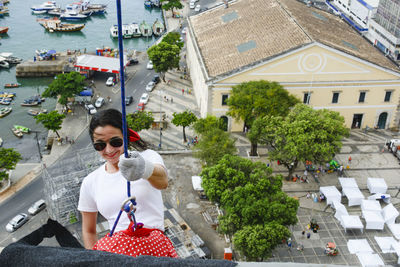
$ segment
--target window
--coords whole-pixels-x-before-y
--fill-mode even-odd
[[[332,103],[338,103],[339,93],[340,92],[334,92],[333,95],[332,99]]]
[[[359,98],[358,102],[360,103],[364,103],[365,101],[366,92],[360,92]]]
[[[227,105],[228,95],[224,95],[226,94],[222,95],[222,105]]]
[[[384,101],[386,102],[390,102],[392,91],[387,91],[386,90],[385,95]]]
[[[311,93],[304,93],[303,102],[305,104],[309,104],[311,95]]]

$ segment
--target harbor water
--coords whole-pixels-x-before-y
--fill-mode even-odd
[[[0,18],[0,26],[9,27],[8,33],[1,35],[0,44],[0,52],[11,52],[15,56],[24,60],[33,60],[36,50],[54,50],[58,51],[77,50],[95,53],[95,49],[105,47],[118,48],[118,40],[110,37],[110,27],[117,23],[116,1],[100,0],[92,1],[91,4],[108,4],[105,15],[93,15],[87,19],[75,23],[86,23],[85,27],[80,32],[62,33],[49,33],[35,20],[46,15],[32,15],[31,6],[43,4],[44,0],[28,0],[24,1],[12,0],[7,5],[10,14]],[[15,78],[15,65],[9,69],[0,68],[0,91],[13,92],[18,93],[11,106],[14,110],[5,117],[0,119],[0,136],[5,142],[4,147],[13,147],[13,142],[19,142],[11,131],[11,127],[15,124],[23,125],[41,133],[40,135],[46,135],[47,131],[40,124],[36,124],[35,119],[26,112],[31,108],[20,106],[24,99],[44,91],[54,78]],[[122,12],[122,24],[128,24],[134,22],[139,24],[145,20],[151,26],[156,19],[163,21],[161,8],[145,8],[142,0],[121,0]],[[142,37],[124,40],[124,51],[131,50],[145,51],[155,41],[155,37]],[[55,99],[47,99],[41,106],[32,108],[36,109],[41,108],[53,111],[56,103]],[[21,83],[20,88],[2,89],[5,83]],[[63,8],[75,1],[69,0],[60,0],[56,3]],[[22,138],[34,138],[28,135]]]

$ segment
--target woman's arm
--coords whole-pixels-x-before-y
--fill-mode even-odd
[[[97,241],[96,225],[97,221],[97,212],[81,212],[82,216],[82,231],[84,246],[87,249],[92,249],[94,245]]]
[[[158,164],[154,164],[154,169],[152,174],[148,179],[148,180],[153,187],[160,190],[162,189],[166,189],[168,185],[168,178],[167,173],[165,169],[162,165]]]

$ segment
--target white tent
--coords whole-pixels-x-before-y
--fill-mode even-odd
[[[346,230],[344,231],[347,232],[347,229],[360,229],[362,233],[363,231],[364,226],[362,223],[359,217],[360,216],[348,215],[342,215],[341,218],[341,223],[342,227]]]
[[[398,242],[392,237],[386,237],[374,236],[375,239],[378,245],[381,249],[383,253],[394,253],[396,252],[394,248],[394,247]]]
[[[347,188],[343,188],[342,193],[343,191],[344,197],[345,195],[348,199],[348,206],[352,206],[361,205],[361,202],[364,198],[364,196],[361,191],[357,188],[351,187]]]
[[[373,250],[366,239],[349,239],[347,243],[348,251],[349,249],[350,254],[363,253],[373,253]]]
[[[335,210],[335,212],[334,216],[337,220],[341,221],[341,216],[346,215],[348,215],[348,213],[344,205],[339,202],[336,201],[332,203],[332,206]]]
[[[361,266],[365,267],[380,266],[385,266],[384,262],[378,254],[366,253],[357,253],[357,256],[361,264]]]
[[[393,235],[396,239],[400,240],[400,224],[388,224],[388,228],[389,228]]]
[[[343,188],[358,188],[358,186],[356,180],[354,178],[350,178],[340,177],[338,179],[340,184],[343,190]]]
[[[383,207],[382,213],[384,221],[388,224],[394,224],[396,219],[399,214],[398,210],[397,210],[391,203],[384,208]]]
[[[366,222],[366,229],[372,229],[379,230],[383,230],[385,222],[380,212],[368,211],[362,211],[363,216]]]
[[[375,200],[367,200],[363,199],[361,202],[361,207],[362,211],[370,211],[381,212],[382,210],[381,206],[379,202]]]
[[[388,194],[377,193],[368,197],[369,200],[382,200],[386,203],[390,203],[390,198],[392,197]]]
[[[386,193],[388,187],[384,179],[382,178],[367,178],[367,186],[371,194],[380,193]]]
[[[341,194],[335,186],[327,186],[323,187],[320,187],[320,193],[322,193],[326,198],[327,203],[328,205],[332,204],[333,201],[341,202]]]

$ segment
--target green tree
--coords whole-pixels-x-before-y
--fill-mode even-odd
[[[174,44],[170,44],[166,42],[160,42],[160,43],[149,48],[147,51],[149,58],[153,63],[155,71],[161,74],[161,75],[165,83],[165,73],[170,69],[179,68],[180,54],[180,50],[179,46]]]
[[[0,181],[1,181],[8,178],[8,174],[7,171],[10,170],[15,169],[16,165],[22,158],[20,153],[12,148],[6,149],[8,148],[0,148]]]
[[[181,49],[183,48],[184,44],[184,42],[180,40],[181,36],[178,32],[170,32],[164,36],[162,40],[162,42],[165,42],[171,45],[176,45]]]
[[[50,112],[46,114],[42,113],[36,116],[35,115],[36,123],[42,123],[43,125],[46,129],[54,131],[57,135],[58,139],[60,136],[58,132],[56,132],[62,128],[61,126],[65,115],[63,114],[59,114],[56,110]]]
[[[270,257],[273,249],[284,240],[290,237],[290,231],[286,227],[276,223],[268,223],[264,225],[246,226],[235,234],[233,241],[235,248],[239,249],[247,258],[248,261],[262,261],[266,258]]]
[[[259,81],[255,81],[245,82],[232,87],[232,93],[227,102],[229,109],[227,114],[238,120],[243,120],[244,126],[251,130],[253,122],[256,118],[267,115],[276,116],[285,116],[289,113],[289,108],[300,102],[298,99],[288,93],[279,83],[261,80]],[[252,135],[250,140],[251,144],[251,148],[250,155],[253,156],[257,155],[257,150],[258,136]]]
[[[68,102],[68,98],[73,97],[77,94],[84,90],[84,83],[85,77],[78,72],[69,72],[71,73],[60,74],[56,76],[56,77],[49,86],[42,94],[44,97],[48,97],[55,98],[59,97],[58,102],[59,103],[65,106]]]
[[[325,109],[320,110],[316,110],[304,104],[297,104],[285,118],[281,117],[266,116],[258,119],[254,122],[252,130],[257,131],[260,136],[259,143],[269,145],[271,148],[268,153],[271,160],[278,160],[289,170],[288,178],[291,177],[299,162],[303,162],[309,160],[317,164],[322,164],[329,161],[339,152],[342,145],[342,138],[349,135],[349,129],[345,127],[344,119],[339,113]]]
[[[198,135],[208,134],[207,133],[214,129],[218,129],[223,130],[225,129],[224,121],[222,119],[212,115],[207,115],[207,117],[198,119],[193,125],[193,128]]]
[[[171,10],[173,14],[174,11],[174,7],[176,9],[182,9],[183,7],[183,6],[180,0],[160,0],[162,4],[162,9],[167,10]]]
[[[140,131],[145,129],[149,129],[154,121],[153,114],[154,113],[150,112],[143,111],[141,112],[137,112],[130,114],[129,113],[126,117],[127,124],[129,128],[137,132],[141,132]]]
[[[174,112],[173,114],[173,118],[171,122],[176,126],[182,126],[183,128],[183,137],[185,144],[187,141],[186,135],[185,131],[185,128],[196,122],[197,118],[191,111],[187,110],[186,111],[179,113]]]

